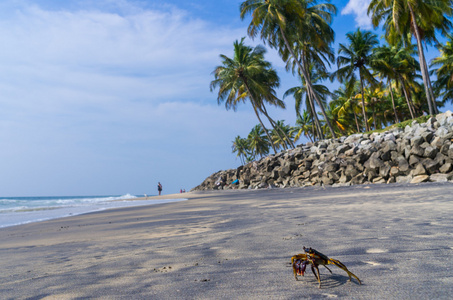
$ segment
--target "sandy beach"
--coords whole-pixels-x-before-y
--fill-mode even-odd
[[[188,201],[111,210],[0,229],[0,299],[285,299],[330,298],[359,299],[451,299],[453,295],[453,183],[430,183],[414,185],[362,185],[347,187],[318,187],[283,189],[184,193]],[[302,246],[312,247],[328,256],[339,260],[361,279],[362,286],[355,281],[349,282],[347,274],[336,266],[331,266],[332,274],[320,266],[322,289],[309,269],[299,281],[295,281],[289,261],[292,255],[302,252]],[[159,198],[182,198],[179,194],[163,196]]]

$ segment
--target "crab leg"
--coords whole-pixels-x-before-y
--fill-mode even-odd
[[[332,271],[325,265],[323,265],[326,269],[330,271],[331,275],[332,273]]]
[[[317,279],[319,284],[319,288],[321,288],[321,281],[320,276],[319,269],[317,265],[312,265],[311,268],[313,273]],[[315,268],[317,272],[317,273],[316,275]]]
[[[297,282],[297,279],[298,281],[296,267],[294,263],[294,261],[296,258],[296,256],[292,256],[294,257],[291,257],[291,263],[293,270],[294,276]]]
[[[357,279],[360,285],[361,283],[361,282],[359,278],[354,274],[348,270],[346,266],[339,261],[335,259],[329,258],[328,263],[329,264],[333,264],[342,269],[349,275],[349,279],[351,282],[351,276]]]

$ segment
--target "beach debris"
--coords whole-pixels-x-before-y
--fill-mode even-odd
[[[152,271],[156,272],[165,273],[169,271],[171,271],[172,267],[171,266],[165,267],[165,266],[161,268],[154,268],[154,270]]]
[[[317,279],[319,284],[319,288],[321,288],[321,284],[320,273],[318,267],[319,265],[323,265],[332,275],[332,271],[325,265],[334,265],[342,269],[347,273],[349,277],[349,281],[351,281],[351,276],[355,278],[361,285],[361,282],[359,278],[347,269],[345,265],[338,260],[330,258],[318,251],[312,248],[307,248],[303,247],[305,253],[298,254],[291,257],[291,263],[295,279],[298,280],[298,276],[304,276],[307,265],[311,265],[311,269],[313,273]]]

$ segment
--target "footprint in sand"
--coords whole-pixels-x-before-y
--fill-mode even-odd
[[[371,261],[365,261],[363,262],[374,266],[382,265],[380,263]]]
[[[366,253],[385,253],[389,251],[385,249],[383,249],[375,248],[371,248],[367,250],[366,249]]]
[[[337,298],[338,296],[334,294],[330,294],[324,293],[322,295],[328,298]]]

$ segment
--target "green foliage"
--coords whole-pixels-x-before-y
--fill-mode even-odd
[[[433,116],[430,115],[426,115],[413,119],[405,120],[405,121],[395,124],[394,124],[382,129],[374,130],[366,133],[372,133],[376,132],[378,133],[388,131],[394,128],[399,128],[404,129],[407,125],[411,126],[414,121],[415,121],[420,124],[425,123]]]
[[[254,127],[245,140],[238,136],[233,142],[233,150],[243,163],[267,155],[271,146],[275,151],[292,147],[302,136],[311,141],[359,132],[382,132],[396,127],[403,128],[415,121],[422,123],[427,121],[430,116],[417,117],[428,111],[431,115],[437,112],[437,106],[448,102],[453,103],[453,39],[452,32],[453,0],[371,0],[368,11],[374,26],[382,25],[388,45],[380,46],[376,34],[358,29],[347,34],[348,45],[340,44],[336,61],[339,68],[330,75],[327,70],[336,57],[331,46],[334,41],[334,32],[330,26],[337,8],[327,0],[244,0],[240,6],[240,17],[252,16],[247,32],[250,37],[260,37],[264,43],[277,50],[286,65],[286,69],[301,79],[301,85],[285,91],[284,97],[294,97],[297,119],[295,126],[286,125],[283,121],[274,121],[268,114],[265,104],[285,108],[285,103],[277,98],[275,90],[279,85],[277,73],[264,58],[265,49],[260,46],[254,48],[244,45],[243,40],[234,42],[234,55],[231,59],[221,54],[222,64],[213,71],[215,78],[211,83],[211,90],[218,88],[218,104],[224,103],[227,109],[235,109],[239,103],[249,101],[261,124]],[[431,62],[431,76],[436,77],[433,87],[439,102],[429,99],[435,99],[430,86],[428,71],[422,47],[434,42],[441,54]],[[332,93],[321,83],[327,78],[337,79],[344,85]],[[445,45],[440,44],[436,38],[438,34],[447,35],[449,39]],[[263,114],[270,124],[269,131],[261,119]]]

